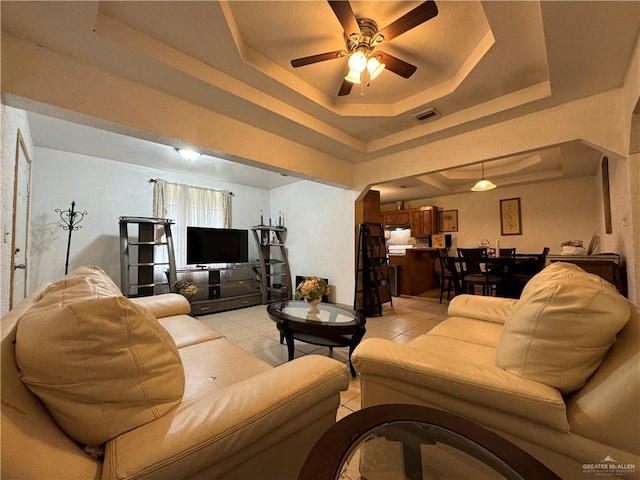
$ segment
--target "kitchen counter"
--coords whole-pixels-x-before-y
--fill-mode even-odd
[[[435,288],[434,275],[433,276],[434,264],[438,255],[436,248],[421,247],[415,248],[407,249],[403,255],[389,255],[389,261],[391,265],[396,265],[400,267],[399,275],[400,277],[400,294],[405,295],[417,295],[429,290]]]

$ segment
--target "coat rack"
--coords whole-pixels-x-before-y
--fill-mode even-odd
[[[75,201],[71,201],[71,208],[68,210],[55,209],[55,212],[59,213],[61,219],[63,223],[59,225],[65,230],[68,230],[68,237],[65,267],[65,276],[68,272],[69,258],[71,240],[72,232],[81,228],[78,224],[82,221],[87,213],[86,211],[82,212],[75,212]]]

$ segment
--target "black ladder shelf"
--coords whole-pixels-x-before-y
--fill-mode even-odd
[[[391,289],[389,277],[389,267],[383,227],[381,223],[362,223],[359,227],[359,233],[356,266],[354,305],[355,311],[362,311],[369,316],[382,315],[382,305],[387,302],[392,303]]]

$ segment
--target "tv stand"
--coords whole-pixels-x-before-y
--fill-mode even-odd
[[[259,267],[257,263],[242,263],[238,264],[217,265],[215,266],[197,265],[191,268],[183,268],[176,271],[178,280],[184,280],[192,283],[197,286],[198,292],[191,300],[191,315],[202,315],[262,304],[260,283],[256,275]]]

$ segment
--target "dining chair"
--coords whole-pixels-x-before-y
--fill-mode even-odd
[[[441,303],[444,295],[445,287],[447,291],[447,301],[449,301],[451,297],[451,292],[454,285],[453,283],[454,281],[451,270],[448,260],[448,249],[444,248],[438,248],[438,262],[440,267],[439,271],[440,287],[440,296],[439,303]]]
[[[486,248],[458,248],[458,254],[461,259],[461,270],[462,290],[468,293],[475,294],[475,287],[478,286],[482,287],[482,295],[491,295],[499,283],[503,280],[501,276],[493,274],[487,269],[483,269],[481,265],[486,260],[487,254]]]
[[[544,247],[542,253],[534,255],[535,259],[518,265],[516,269],[510,277],[509,286],[509,297],[514,298],[519,298],[524,287],[528,281],[545,267],[546,262],[546,258],[550,250],[550,247]]]

